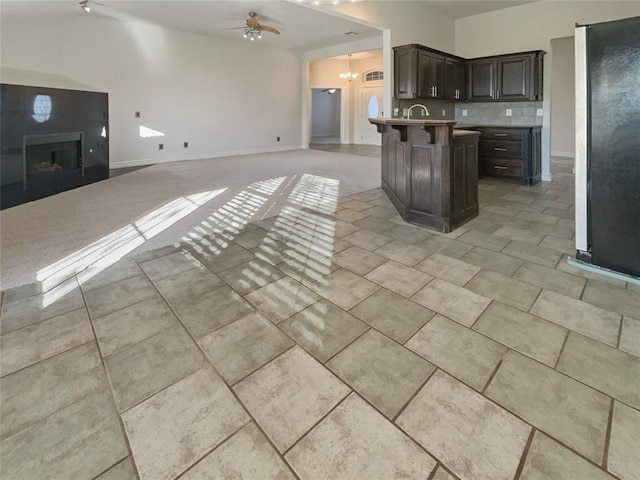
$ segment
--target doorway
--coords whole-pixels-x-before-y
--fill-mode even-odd
[[[311,118],[311,143],[336,144],[341,143],[340,139],[341,129],[341,89],[337,88],[312,88],[312,95]]]
[[[367,119],[376,117],[383,116],[382,108],[383,92],[382,85],[377,86],[363,86],[360,91],[358,114],[358,144],[375,145],[381,145],[381,136],[377,131],[376,126],[370,123]]]

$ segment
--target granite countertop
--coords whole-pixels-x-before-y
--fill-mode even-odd
[[[455,120],[448,120],[442,119],[438,120],[418,119],[393,118],[379,117],[374,118],[368,118],[369,122],[377,124],[394,125],[453,125],[457,123]]]
[[[453,132],[453,137],[465,136],[469,136],[474,135],[479,136],[481,132],[468,130],[458,129],[454,129]]]
[[[520,128],[531,128],[542,127],[542,125],[502,125],[480,124],[465,124],[457,123],[456,127],[465,128],[515,128],[513,129]]]

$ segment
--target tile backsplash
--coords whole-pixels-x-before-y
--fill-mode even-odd
[[[428,110],[430,119],[455,119],[455,105],[453,102],[434,100],[394,100],[393,104],[394,112],[393,117],[403,117],[403,109],[407,109],[415,104],[423,104]],[[421,116],[421,109],[416,108],[412,112],[412,117]],[[395,114],[395,109],[398,109],[398,115]]]
[[[536,115],[537,111],[542,109],[542,102],[499,102],[455,103],[447,101],[431,100],[393,100],[394,118],[403,116],[403,110],[417,103],[426,105],[429,112],[429,119],[455,119],[459,124],[478,125],[542,125],[542,115]],[[412,117],[422,116],[421,109],[413,109]],[[511,116],[507,116],[507,109],[511,109]],[[467,110],[467,115],[463,117],[463,110]]]
[[[542,125],[542,115],[536,115],[537,111],[542,109],[542,102],[505,102],[459,103],[455,104],[455,118],[459,124],[500,125]],[[507,109],[511,109],[511,116],[507,116]],[[467,110],[467,115],[463,116],[463,110]]]

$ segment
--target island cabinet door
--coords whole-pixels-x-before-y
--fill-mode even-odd
[[[451,219],[477,206],[478,202],[477,177],[478,166],[477,165],[477,143],[475,139],[471,141],[459,140],[455,140],[452,152],[451,175],[451,190],[450,194],[451,202]]]
[[[442,174],[441,163],[436,154],[436,147],[432,144],[412,145],[411,159],[410,180],[410,207],[413,213],[419,214],[425,223],[436,225],[436,220],[440,218],[442,214],[442,199],[441,192]]]
[[[395,195],[397,200],[404,205],[406,197],[406,180],[405,167],[406,143],[401,141],[397,131],[390,129],[390,133],[384,133],[382,138],[383,142],[382,169],[382,179],[384,183],[391,191]]]

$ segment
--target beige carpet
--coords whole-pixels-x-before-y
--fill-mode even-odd
[[[309,150],[169,163],[156,165],[90,185],[2,211],[0,215],[0,289],[4,290],[37,281],[54,280],[56,271],[65,272],[84,268],[99,257],[137,253],[173,243],[188,235],[200,235],[236,224],[255,221],[278,214],[287,203],[292,201],[302,207],[320,203],[330,210],[339,196],[344,196],[380,186],[380,159]]]

